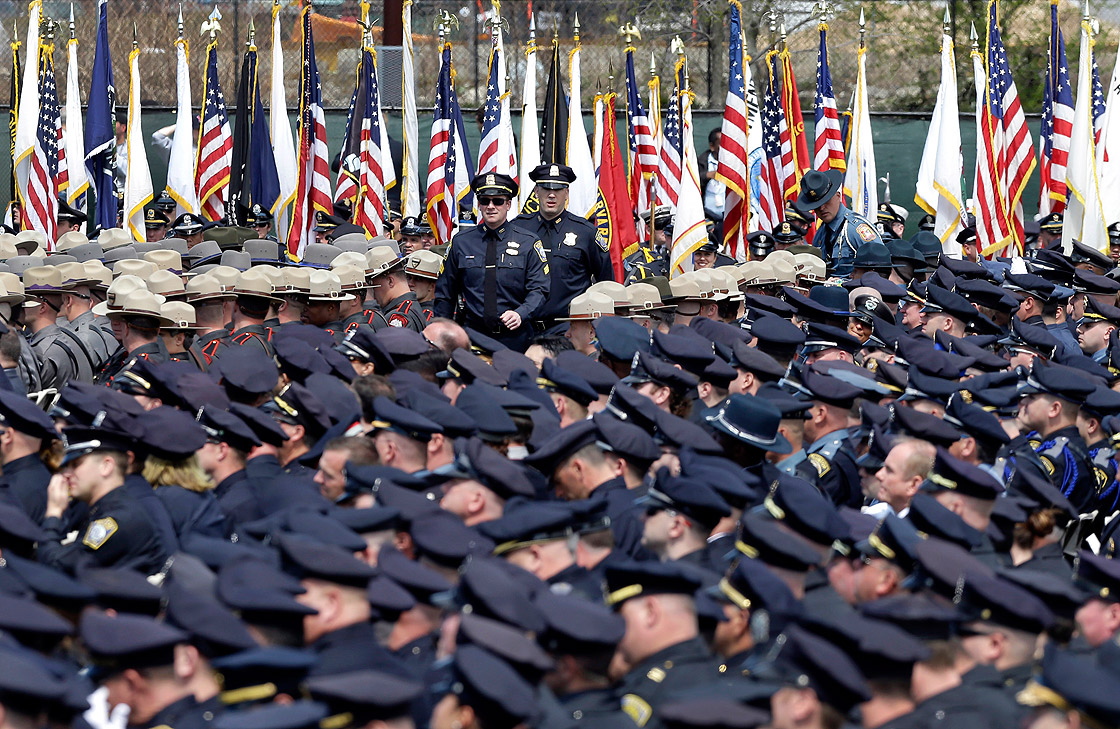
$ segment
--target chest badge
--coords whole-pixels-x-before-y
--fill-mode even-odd
[[[575,246],[577,243],[577,235],[573,232],[567,232],[562,242],[565,246]]]

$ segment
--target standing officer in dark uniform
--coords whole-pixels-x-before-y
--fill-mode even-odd
[[[516,218],[515,224],[541,242],[550,261],[550,286],[548,299],[533,322],[534,328],[541,333],[559,333],[565,326],[556,318],[567,316],[569,303],[577,295],[584,292],[593,282],[615,279],[607,241],[590,222],[566,211],[569,194],[569,186],[577,177],[570,167],[560,164],[542,164],[529,173],[530,179],[537,183],[537,195],[540,205],[538,212],[522,214]]]
[[[668,276],[668,266],[667,257],[672,244],[673,212],[668,206],[659,206],[653,212],[653,235],[652,240],[641,243],[638,250],[623,260],[624,270],[628,277],[638,267],[648,270],[648,276],[637,277],[642,278],[650,276]],[[647,211],[639,216],[648,222],[651,214]]]
[[[540,240],[506,222],[509,208],[518,191],[517,183],[507,175],[488,173],[476,177],[471,183],[482,213],[483,221],[479,226],[459,232],[448,249],[446,264],[437,286],[433,309],[438,317],[451,317],[460,294],[464,303],[463,320],[466,325],[497,339],[511,348],[524,351],[530,336],[529,321],[539,313],[549,294],[549,271],[546,254]]]

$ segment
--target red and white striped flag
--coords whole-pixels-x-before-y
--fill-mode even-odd
[[[844,148],[834,94],[828,58],[827,39],[827,24],[821,23],[819,27],[820,44],[818,53],[816,97],[815,104],[815,137],[814,168],[820,170],[846,170]]]
[[[657,173],[658,159],[649,118],[642,104],[641,95],[637,86],[634,62],[634,47],[628,46],[626,52],[627,145],[629,170],[628,187],[631,200],[635,201],[638,212],[646,212],[650,205],[650,187],[647,180]]]
[[[768,76],[763,93],[761,117],[763,144],[763,155],[760,179],[759,210],[759,230],[772,231],[784,220],[784,201],[783,194],[787,174],[783,160],[788,151],[789,140],[785,117],[780,102],[780,71],[776,52],[770,52],[767,56]]]
[[[674,90],[670,97],[663,128],[663,136],[657,173],[656,206],[667,205],[675,211],[681,183],[682,160],[683,148],[680,97],[684,79],[684,63],[683,58],[677,61],[674,72]]]
[[[56,237],[58,204],[58,160],[61,137],[61,122],[53,60],[53,44],[39,46],[39,77],[38,82],[39,110],[34,146],[29,161],[28,183],[24,197],[24,223],[26,229],[38,231],[45,234],[48,242],[48,250],[52,249]]]
[[[206,65],[203,106],[195,171],[195,183],[201,214],[210,221],[219,221],[225,219],[228,191],[232,162],[233,141],[223,93],[220,86],[217,64],[217,40],[208,45],[206,52]]]
[[[1072,90],[1063,35],[1058,24],[1057,0],[1051,0],[1051,21],[1047,76],[1044,88],[1043,108],[1039,144],[1040,176],[1040,194],[1039,211],[1040,215],[1063,212],[1066,206],[1067,191],[1066,182],[1066,167],[1069,155],[1074,113]]]
[[[723,233],[730,255],[738,259],[745,256],[745,238],[749,214],[749,202],[750,185],[747,165],[748,151],[748,128],[743,43],[741,24],[741,7],[738,0],[731,0],[729,52],[729,84],[721,130],[721,143],[718,155],[718,166],[714,177],[727,187]]]
[[[289,256],[295,260],[301,260],[306,245],[314,240],[313,228],[316,210],[331,214],[332,204],[325,120],[321,99],[321,89],[314,48],[311,19],[312,6],[308,5],[302,10],[301,19],[303,37],[301,57],[301,74],[299,92],[299,141],[297,151],[298,181],[287,245]]]

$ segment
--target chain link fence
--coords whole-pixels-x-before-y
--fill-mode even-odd
[[[663,78],[662,94],[669,94],[674,55],[668,48],[678,34],[684,42],[696,109],[720,109],[726,88],[729,3],[721,0],[508,0],[502,4],[513,108],[520,108],[530,11],[536,16],[538,103],[542,103],[552,42],[555,37],[561,56],[565,83],[574,22],[580,21],[583,103],[588,110],[598,89],[623,87],[624,54],[618,26],[628,22],[638,26],[643,38],[635,40],[638,81],[644,86],[652,65]],[[830,65],[839,108],[847,108],[854,87],[861,7],[865,10],[870,104],[875,113],[929,113],[936,99],[944,2],[837,2],[828,8]],[[468,111],[484,103],[492,10],[489,0],[415,0],[413,18],[417,97],[421,109],[432,105],[439,57],[435,27],[441,10],[449,11],[460,24],[450,31],[461,103]],[[111,0],[108,13],[113,65],[121,104],[125,103],[128,77],[127,58],[135,34],[141,53],[141,81],[146,109],[175,106],[174,46],[178,4],[148,0]],[[811,114],[814,93],[820,3],[743,0],[743,26],[756,80],[763,78],[765,51],[781,43],[777,29],[784,24],[804,110]],[[335,109],[347,107],[360,47],[359,4],[354,0],[332,0],[316,3],[314,30],[325,106]],[[1040,111],[1046,63],[1049,5],[1041,0],[1004,0],[1001,6],[1005,42],[1027,113]],[[268,0],[224,0],[216,5],[222,14],[219,48],[221,82],[229,100],[234,98],[242,56],[252,27],[259,50],[259,76],[267,89],[271,75],[272,3]],[[976,22],[981,42],[987,26],[984,0],[950,0],[957,48],[958,85],[963,112],[972,108],[974,81],[969,57],[969,22]],[[400,105],[400,46],[385,43],[384,13],[396,12],[395,2],[375,2],[372,10],[386,108]],[[191,46],[192,95],[196,106],[200,103],[207,38],[199,30],[214,6],[190,2],[183,5],[185,32]],[[278,12],[289,104],[294,106],[300,59],[299,6],[282,3]],[[96,32],[97,2],[82,0],[73,5],[83,101],[87,96]],[[1108,81],[1116,53],[1120,7],[1114,2],[1093,8],[1101,23],[1096,47],[1102,80]],[[0,40],[25,39],[28,7],[21,1],[0,3]],[[1072,71],[1076,72],[1081,5],[1063,1],[1060,15]],[[43,15],[63,23],[58,33],[56,64],[63,65],[70,3],[46,0]],[[0,83],[7,83],[11,63],[0,63]]]

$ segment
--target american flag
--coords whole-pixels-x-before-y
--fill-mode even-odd
[[[1094,136],[1094,144],[1099,144],[1101,132],[1103,126],[1106,109],[1106,98],[1100,78],[1099,70],[1096,57],[1095,48],[1091,55],[1092,69],[1092,112]]]
[[[315,55],[311,18],[312,7],[308,5],[303,9],[301,18],[303,35],[299,95],[299,142],[297,152],[298,182],[287,244],[289,256],[296,260],[301,259],[306,245],[314,240],[313,225],[316,210],[331,214],[332,204],[325,120],[321,99],[321,86]]]
[[[453,224],[457,216],[455,183],[456,133],[452,106],[454,99],[452,91],[451,46],[445,42],[442,53],[442,61],[438,78],[431,137],[426,198],[427,216],[438,243],[445,243],[450,240]]]
[[[821,170],[845,170],[844,147],[841,135],[828,58],[827,39],[827,25],[821,23],[819,31],[820,41],[818,54],[815,111],[815,149],[813,168]]]
[[[1051,24],[1047,81],[1044,87],[1043,111],[1040,132],[1039,148],[1040,168],[1040,215],[1064,212],[1067,197],[1066,168],[1069,152],[1074,108],[1063,35],[1058,25],[1056,1],[1051,3]]]
[[[657,174],[656,206],[668,205],[675,210],[681,181],[681,163],[683,150],[680,109],[680,95],[684,80],[684,61],[678,61],[674,75],[675,81],[673,93],[670,95],[663,128],[663,137]]]
[[[52,249],[57,225],[58,199],[57,177],[59,144],[61,136],[61,121],[53,59],[53,46],[43,45],[40,49],[38,90],[40,103],[35,145],[30,161],[30,171],[24,208],[25,228],[44,233]]]
[[[764,155],[761,168],[759,207],[759,230],[772,231],[784,220],[783,192],[786,178],[783,144],[785,138],[785,150],[788,150],[788,133],[785,116],[781,108],[779,87],[780,71],[775,54],[771,53],[768,71],[768,81],[764,89],[761,113]]]
[[[499,84],[500,51],[497,47],[493,47],[490,55],[489,68],[489,74],[485,104],[478,163],[478,174],[499,171],[498,151],[500,146],[499,139],[501,132],[501,90]]]
[[[987,50],[987,94],[981,117],[981,127],[986,144],[991,146],[987,156],[991,170],[978,187],[980,209],[977,218],[977,230],[982,250],[986,256],[1011,248],[1014,252],[1021,253],[1023,238],[1023,216],[1021,196],[1035,164],[1030,136],[1000,34],[998,23],[998,3],[993,1],[989,6],[989,26]]]
[[[204,90],[204,98],[195,173],[195,184],[203,216],[212,221],[224,220],[226,213],[226,203],[231,172],[233,141],[223,93],[220,86],[217,65],[217,42],[211,42],[208,46]]]
[[[658,166],[658,158],[648,116],[643,106],[636,79],[634,61],[634,48],[629,46],[626,50],[626,84],[627,96],[629,185],[630,197],[636,202],[638,211],[649,210],[649,186],[645,177],[655,174]]]
[[[750,185],[747,165],[748,149],[748,130],[746,92],[743,63],[743,44],[739,6],[733,3],[731,7],[729,51],[729,86],[725,101],[725,108],[721,129],[721,143],[718,155],[718,166],[715,173],[716,179],[727,186],[727,197],[725,201],[724,238],[733,257],[737,257],[744,242],[749,213],[749,202]]]
[[[384,232],[386,186],[395,181],[395,174],[392,169],[390,150],[383,143],[386,138],[382,127],[375,50],[368,46],[363,50],[362,73],[366,80],[363,104],[364,111],[361,119],[360,182],[359,204],[355,205],[355,224],[363,228],[368,236],[381,236]],[[383,164],[388,159],[389,165]]]
[[[348,106],[347,123],[342,146],[339,155],[339,168],[335,188],[335,201],[352,204],[358,193],[360,171],[359,167],[360,161],[359,155],[361,139],[361,121],[357,114],[361,113],[359,98],[363,91],[362,63],[359,63],[355,79],[355,86]]]

